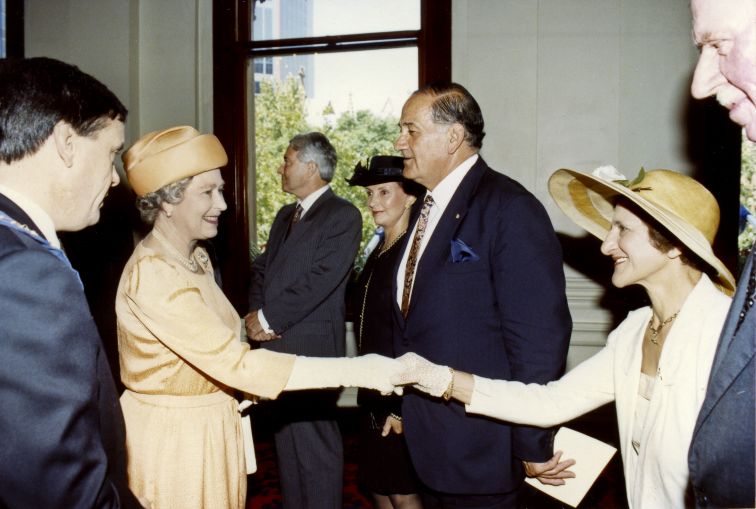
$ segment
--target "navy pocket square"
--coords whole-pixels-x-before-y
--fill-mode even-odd
[[[451,242],[451,254],[453,263],[460,263],[473,261],[477,261],[481,258],[475,253],[473,249],[460,239],[453,239]]]

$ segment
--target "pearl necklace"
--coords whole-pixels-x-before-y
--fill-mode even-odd
[[[161,243],[182,265],[192,272],[197,273],[199,269],[199,265],[194,257],[188,258],[183,255],[156,229],[152,230],[153,237]]]
[[[661,322],[655,329],[652,324],[653,322],[653,313],[650,321],[649,319],[648,329],[651,333],[650,340],[654,345],[658,345],[659,341],[658,336],[664,326],[670,324],[677,316],[680,310],[667,319]]]

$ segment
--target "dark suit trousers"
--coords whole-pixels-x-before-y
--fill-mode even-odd
[[[278,401],[274,402],[276,426],[275,439],[283,503],[284,509],[340,509],[342,505],[343,475],[343,449],[341,433],[337,423],[334,419],[335,405],[338,394],[332,391],[299,391],[282,394]]]
[[[519,509],[520,490],[515,490],[510,493],[477,495],[452,494],[436,492],[424,487],[421,491],[421,497],[424,509]]]

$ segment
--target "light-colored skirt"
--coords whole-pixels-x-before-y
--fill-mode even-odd
[[[151,504],[153,509],[202,509],[243,509],[246,497],[246,476],[243,440],[237,401],[224,392],[195,396],[146,395],[126,390],[120,398],[126,425],[129,485],[135,495]]]

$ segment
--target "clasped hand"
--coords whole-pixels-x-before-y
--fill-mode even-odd
[[[282,336],[276,334],[273,332],[269,333],[264,330],[259,320],[259,310],[254,310],[247,314],[244,318],[247,337],[252,340],[260,342],[270,341],[274,339],[278,339]]]

